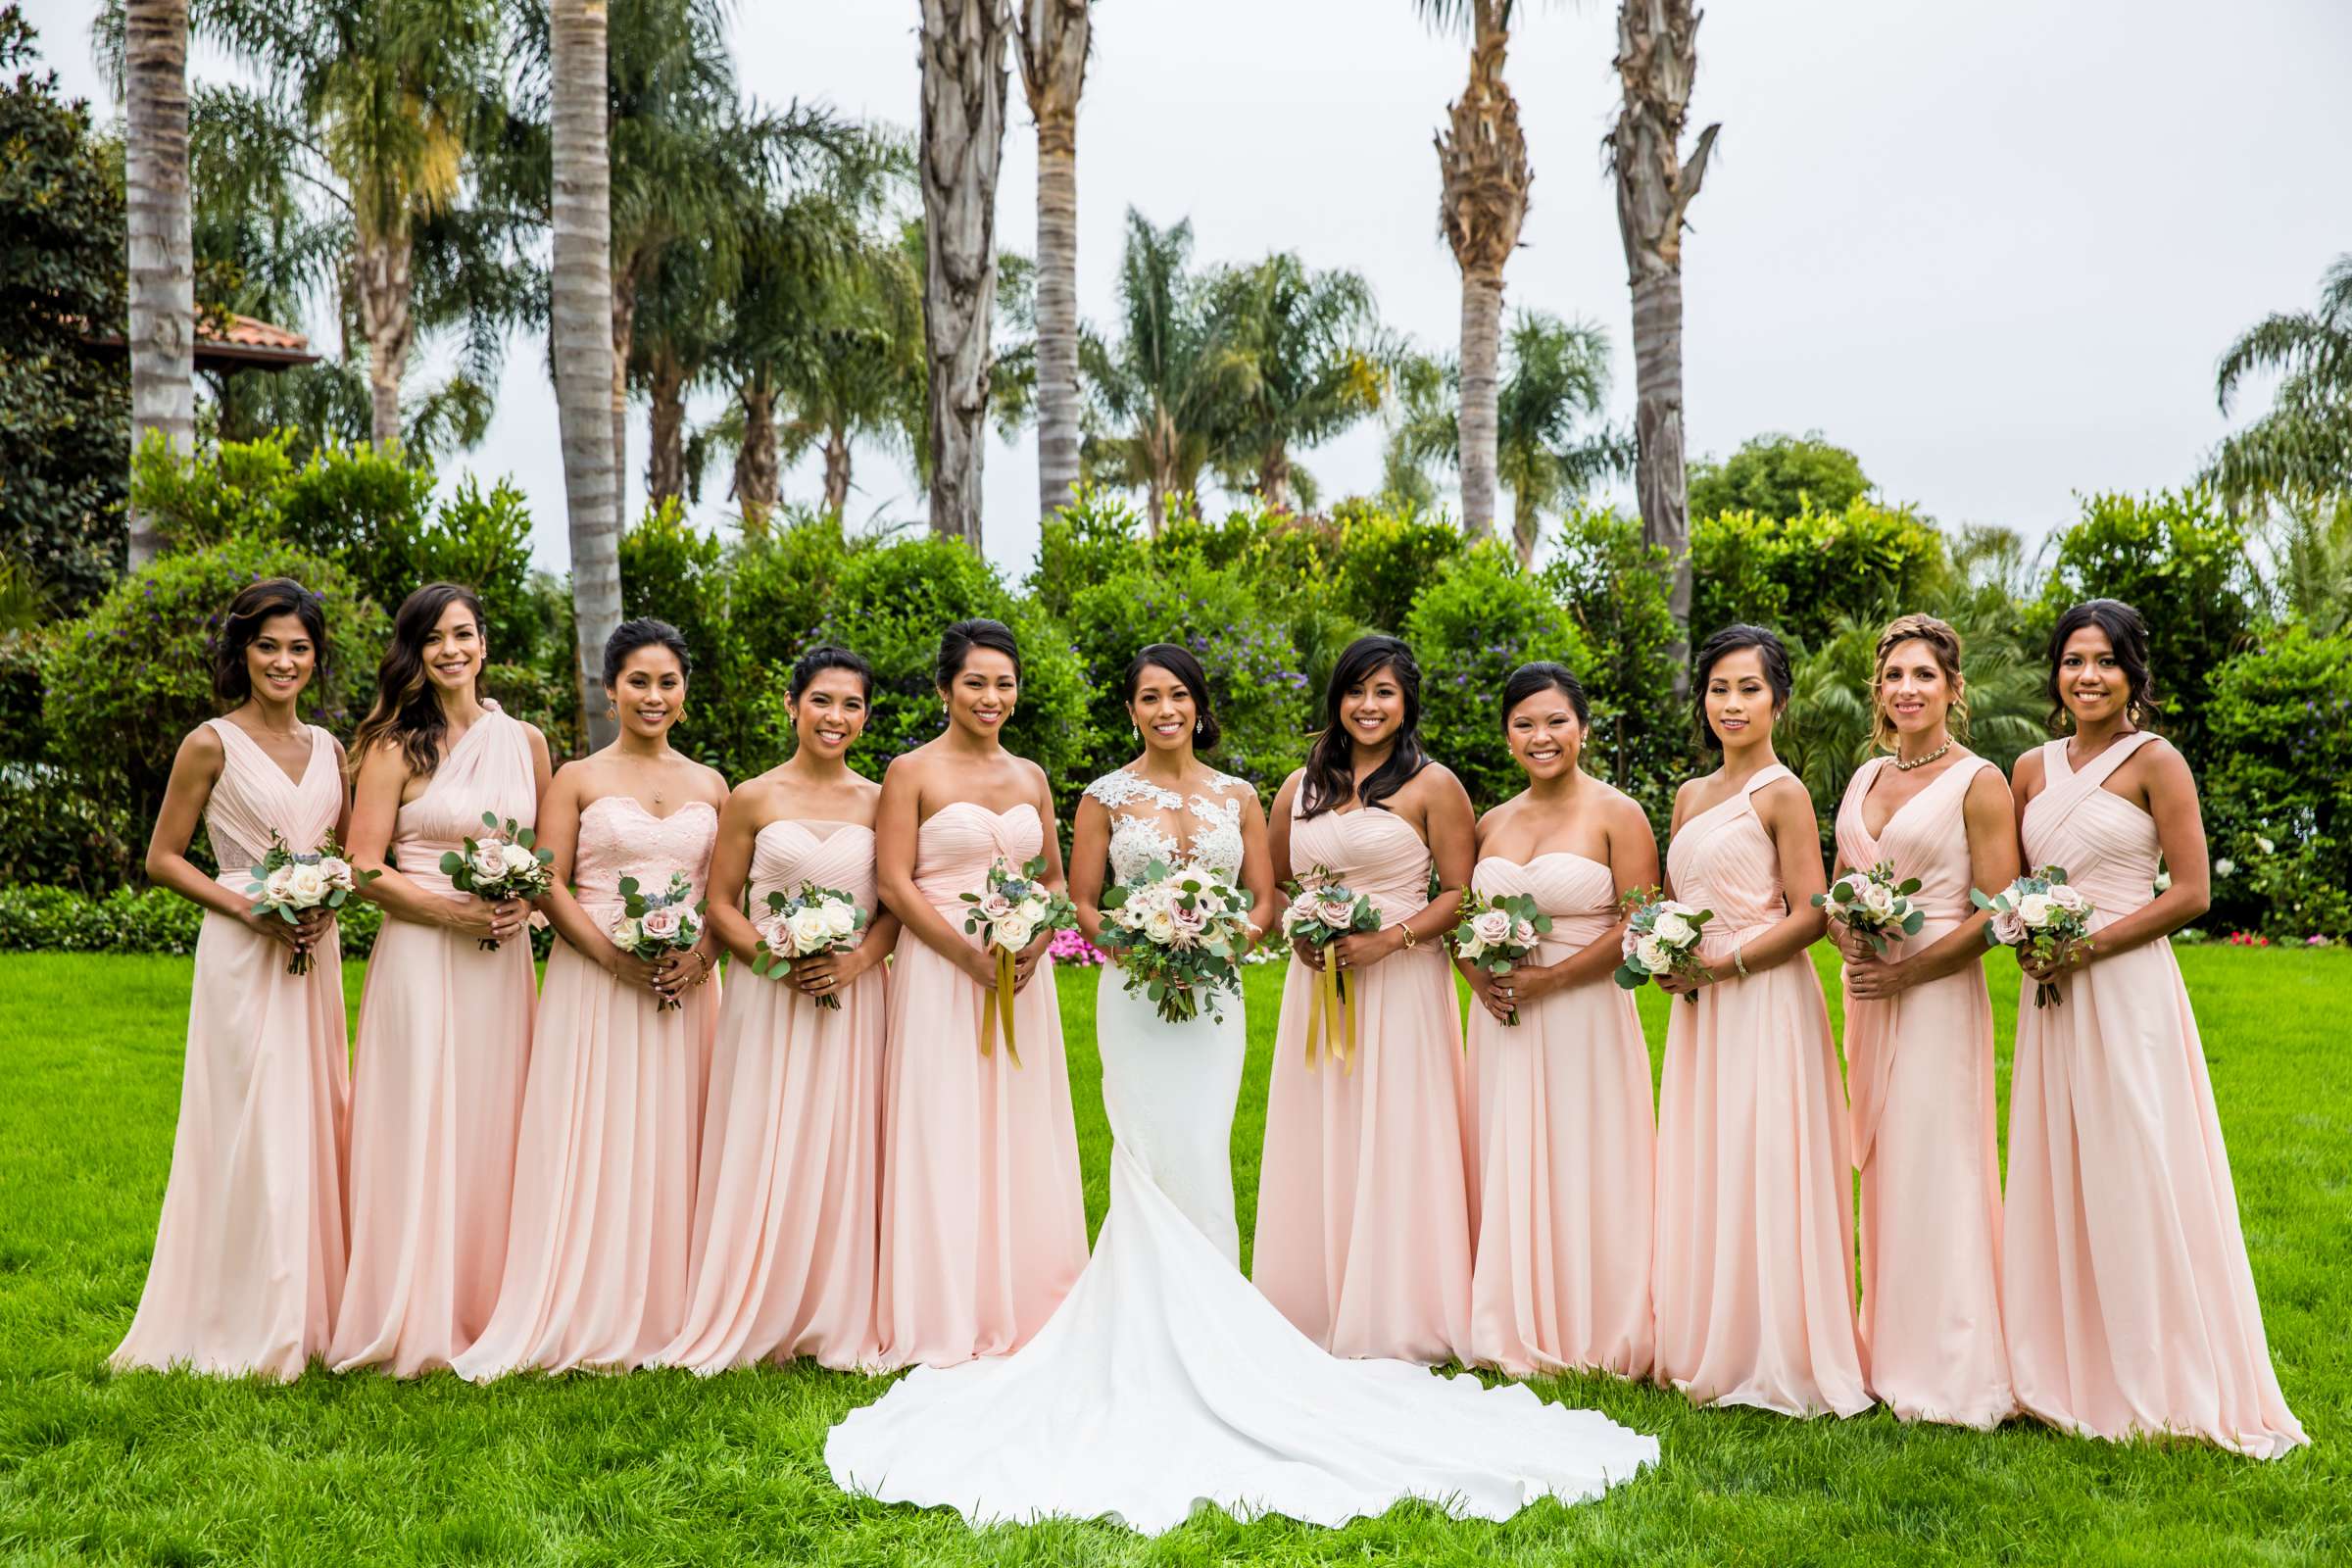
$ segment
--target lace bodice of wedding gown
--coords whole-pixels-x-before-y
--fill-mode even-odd
[[[1238,877],[1245,852],[1241,824],[1241,793],[1250,788],[1245,780],[1212,771],[1206,791],[1189,796],[1154,785],[1130,768],[1120,768],[1094,781],[1084,792],[1110,811],[1112,830],[1107,856],[1114,880],[1125,885],[1140,880],[1153,858],[1172,865],[1184,859],[1203,864],[1229,878]]]

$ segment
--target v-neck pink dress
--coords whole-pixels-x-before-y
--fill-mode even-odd
[[[789,1361],[805,1355],[841,1369],[872,1364],[879,1354],[875,1298],[881,1176],[882,1074],[889,972],[876,966],[840,993],[838,1009],[821,1007],[788,981],[732,971],[717,1026],[697,1193],[685,1328],[655,1359],[708,1374],[762,1360]],[[768,893],[791,894],[806,882],[846,893],[870,914],[875,908],[874,833],[860,824],[780,819],[761,827],[754,839],[748,905],[755,918],[765,917]]]
[[[1973,961],[1954,973],[1885,1000],[1844,999],[1845,1044],[1850,1078],[1855,1164],[1860,1173],[1861,1324],[1873,1393],[1899,1417],[1990,1429],[2016,1410],[2000,1318],[1999,1261],[2001,1219],[1991,1011],[1983,966]],[[1839,856],[1849,867],[1864,870],[1887,860],[1898,879],[1920,879],[1912,904],[1927,917],[1920,932],[1889,951],[1893,959],[1925,951],[1970,917],[1973,869],[1963,805],[1971,782],[1991,762],[1968,758],[1951,764],[1896,809],[1874,838],[1864,823],[1864,801],[1888,760],[1878,757],[1856,770],[1836,820]]]
[[[341,1154],[348,1105],[348,1052],[339,945],[331,927],[305,975],[287,973],[292,952],[226,915],[207,910],[197,942],[178,1120],[152,1261],[134,1321],[110,1360],[117,1369],[185,1367],[199,1373],[295,1378],[328,1348],[346,1269],[345,1191]],[[345,801],[330,735],[316,726],[303,777],[294,780],[238,725],[219,717],[209,721],[224,751],[224,766],[206,808],[206,822],[222,885],[242,894],[276,835],[297,853],[313,853],[333,833]]]
[[[2196,1019],[2168,940],[2094,961],[2060,981],[2060,1004],[2036,1008],[2032,984],[2022,986],[2013,1069],[2003,1285],[2004,1323],[2020,1404],[2048,1423],[2089,1437],[2184,1434],[2256,1458],[2276,1458],[2308,1441],[2284,1399],[2272,1366]],[[2070,766],[2065,739],[2042,747],[2046,785],[2027,806],[2022,826],[2028,865],[2058,865],[2093,903],[2092,934],[2152,901],[2160,848],[2155,822],[2142,808],[2102,786],[2133,752],[2157,738],[2143,731],[2115,742],[2079,771]]]
[[[1687,821],[1668,847],[1668,869],[1677,899],[1712,912],[1699,955],[1719,979],[1672,1004],[1660,1092],[1654,1285],[1657,1322],[1655,1376],[1701,1403],[1751,1405],[1794,1416],[1857,1414],[1871,1406],[1854,1317],[1850,1129],[1837,1054],[1818,978],[1807,954],[1743,978],[1735,973],[1734,948],[1788,916],[1776,847],[1752,805],[1755,791],[1792,773],[1778,763],[1757,772],[1745,789]]]
[[[1648,1374],[1654,1349],[1651,1281],[1654,1135],[1650,1064],[1633,995],[1603,976],[1520,1005],[1515,1025],[1505,1025],[1476,1004],[1470,1008],[1467,1049],[1476,1105],[1480,1218],[1471,1290],[1471,1359],[1519,1375],[1592,1367],[1635,1378]],[[1522,863],[1489,856],[1477,864],[1472,885],[1486,897],[1530,895],[1553,922],[1529,963],[1548,966],[1588,947],[1619,922],[1616,882],[1609,866],[1570,852],[1551,852]]]

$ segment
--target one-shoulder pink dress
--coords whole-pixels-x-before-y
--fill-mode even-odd
[[[348,1052],[339,945],[331,929],[303,976],[287,973],[292,951],[208,909],[198,935],[178,1122],[152,1262],[134,1321],[110,1360],[117,1369],[185,1367],[201,1373],[294,1378],[328,1348],[346,1268],[345,1196],[341,1152],[348,1103]],[[334,830],[345,803],[331,737],[315,726],[305,772],[294,780],[242,729],[223,718],[210,721],[224,751],[224,767],[207,806],[206,822],[223,885],[242,894],[276,834],[297,853],[314,852]]]
[[[514,1151],[536,1002],[536,980],[528,938],[516,937],[485,952],[474,934],[387,916],[370,957],[358,1029],[350,1152],[351,1265],[328,1362],[337,1372],[374,1363],[403,1378],[447,1365],[480,1334],[495,1307],[507,1247]],[[422,793],[399,808],[390,856],[401,873],[425,893],[462,900],[440,868],[441,856],[486,834],[482,813],[533,827],[537,801],[529,731],[495,709],[479,717],[443,759]]]
[[[1301,1332],[1333,1354],[1440,1364],[1471,1355],[1469,1302],[1476,1190],[1460,1012],[1453,970],[1443,944],[1430,941],[1346,975],[1357,1032],[1356,1054],[1345,1072],[1320,1050],[1309,1064],[1309,1024],[1315,974],[1295,961],[1286,980],[1270,1078],[1252,1262],[1257,1287]],[[1294,806],[1291,858],[1294,867],[1327,869],[1331,880],[1373,900],[1386,926],[1426,906],[1432,855],[1412,826],[1382,807],[1298,816]]]
[[[620,982],[564,941],[557,942],[548,963],[524,1097],[514,1182],[511,1232],[496,1307],[487,1328],[452,1364],[460,1375],[475,1382],[519,1370],[620,1369],[640,1366],[674,1338],[684,1322],[687,1267],[705,1095],[719,1001],[717,977],[683,992],[681,1007],[662,1008],[652,992]],[[581,810],[572,878],[576,900],[600,932],[623,911],[618,882],[630,876],[656,892],[683,870],[700,898],[715,838],[716,810],[697,800],[661,818],[627,794],[591,800]]]
[[[1999,1310],[2000,1192],[1990,1004],[1981,962],[1886,1000],[1844,999],[1855,1165],[1860,1172],[1861,1329],[1873,1393],[1899,1417],[1990,1429],[2015,1411]],[[1979,758],[1957,761],[1898,808],[1875,839],[1864,825],[1863,801],[1888,760],[1878,757],[1856,770],[1836,820],[1839,855],[1848,867],[1864,870],[1887,860],[1897,878],[1921,880],[1911,902],[1926,917],[1920,932],[1888,951],[1893,959],[1925,951],[1970,917],[1973,870],[1963,806],[1972,780],[1993,764]]]
[[[901,941],[893,963],[884,1072],[884,1167],[877,1311],[885,1365],[946,1365],[1018,1349],[1041,1329],[1076,1282],[1089,1257],[1083,1193],[1064,1048],[1052,964],[1043,962],[1014,1003],[1014,1026],[1021,1065],[1015,1068],[1001,1037],[983,1056],[983,1022],[995,996],[919,939]],[[943,807],[918,828],[915,879],[918,890],[959,932],[965,910],[960,894],[982,890],[991,865],[1000,860],[1016,870],[1043,851],[1043,822],[1026,803],[1001,813],[965,801]]]
[[[2276,1458],[2308,1441],[2279,1389],[2271,1361],[2197,1023],[2168,940],[2096,960],[2059,981],[2060,1003],[2036,1008],[2032,984],[2022,986],[2013,1067],[2003,1285],[2004,1319],[2019,1403],[2045,1422],[2089,1437],[2184,1434],[2256,1458]],[[2152,817],[2103,785],[2128,757],[2156,737],[2142,731],[2114,743],[2079,771],[2070,766],[2065,739],[2044,745],[2045,787],[2026,807],[2022,834],[2028,866],[2058,865],[2093,904],[2092,934],[2151,902],[2161,847]]]
[[[1719,979],[1671,1006],[1659,1103],[1655,1273],[1656,1376],[1700,1403],[1750,1405],[1795,1416],[1857,1414],[1871,1405],[1853,1313],[1854,1250],[1848,1113],[1820,983],[1807,954],[1743,978],[1735,973],[1734,947],[1788,916],[1776,847],[1752,805],[1755,790],[1792,773],[1777,764],[1760,770],[1741,792],[1686,821],[1668,849],[1668,870],[1677,899],[1713,912],[1699,956]]]
[[[1468,1056],[1475,1094],[1480,1215],[1470,1299],[1472,1360],[1519,1375],[1592,1367],[1631,1377],[1647,1375],[1654,1349],[1650,1272],[1655,1142],[1649,1058],[1632,994],[1605,976],[1518,1006],[1516,1024],[1507,1026],[1474,1004],[1469,1012]],[[1569,852],[1551,852],[1523,864],[1492,856],[1479,860],[1472,884],[1485,897],[1530,896],[1553,923],[1528,963],[1549,966],[1590,946],[1618,923],[1616,879],[1607,865]]]
[[[840,993],[838,1009],[819,1006],[786,980],[735,973],[721,1006],[705,1122],[684,1329],[656,1361],[708,1374],[762,1360],[788,1361],[804,1355],[844,1370],[878,1359],[875,1297],[881,1177],[882,1082],[889,976],[877,966]],[[749,908],[763,918],[769,892],[791,894],[805,882],[845,892],[869,913],[875,909],[874,834],[862,824],[778,819],[757,832],[750,870]]]

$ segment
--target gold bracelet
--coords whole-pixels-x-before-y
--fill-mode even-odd
[[[1400,922],[1404,950],[1409,951],[1416,947],[1417,937],[1412,927],[1407,922]]]

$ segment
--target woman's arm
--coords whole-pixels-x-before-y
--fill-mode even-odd
[[[1239,814],[1244,847],[1240,885],[1252,899],[1249,919],[1254,933],[1252,946],[1279,928],[1280,896],[1270,845],[1270,832],[1265,814],[1253,787],[1248,789]]]
[[[769,792],[754,786],[733,794],[720,813],[707,886],[706,926],[723,950],[747,965],[757,959],[760,939],[754,915],[745,913],[744,901],[749,871]]]
[[[1661,872],[1654,833],[1638,802],[1625,799],[1612,801],[1606,818],[1609,865],[1619,897],[1632,890],[1656,885]],[[1514,991],[1520,1004],[1607,977],[1623,962],[1621,940],[1627,921],[1623,916],[1592,942],[1552,965],[1541,967],[1513,973]]]
[[[379,873],[365,885],[362,896],[377,904],[392,917],[502,941],[519,934],[530,908],[521,900],[494,904],[466,895],[445,895],[424,891],[390,862],[389,849],[410,772],[400,745],[388,739],[377,742],[362,760],[355,788],[347,849],[351,862],[358,870]]]
[[[658,966],[657,989],[667,1000],[675,1001],[688,989],[703,984],[715,971],[720,951],[719,938],[713,922],[708,916],[710,903],[707,871],[702,930],[694,946],[682,952],[673,952]],[[732,794],[723,774],[712,768],[701,766],[711,794],[705,797],[723,820]]]
[[[1108,809],[1093,796],[1082,797],[1075,816],[1069,874],[1069,893],[1076,907],[1078,926],[1089,942],[1099,945],[1102,920],[1100,901],[1107,879],[1107,850],[1110,833]]]
[[[1044,825],[1042,855],[1045,863],[1042,881],[1053,891],[1067,894],[1068,887],[1060,852],[1057,819],[1049,781],[1042,768],[1023,760],[1031,776],[1032,802]],[[1043,929],[1015,956],[1014,988],[1016,994],[1025,990],[1051,945],[1054,933]]]
[[[1812,905],[1811,898],[1827,889],[1817,826],[1808,793],[1796,779],[1787,778],[1770,782],[1754,793],[1757,815],[1774,843],[1788,913],[1779,921],[1740,943],[1733,962],[1711,964],[1706,978],[1677,975],[1660,978],[1661,988],[1679,994],[1715,981],[1762,972],[1799,956],[1823,936],[1827,922],[1823,911]]]
[[[2145,781],[2145,806],[2154,819],[2164,862],[2172,877],[2170,886],[2145,906],[2103,926],[2092,937],[2070,946],[2048,965],[2026,965],[2037,981],[2153,943],[2196,919],[2210,907],[2210,864],[2199,797],[2192,772],[2179,751],[2168,742],[2159,741],[2140,752],[2149,760]]]
[[[1846,977],[1849,990],[1859,999],[1883,998],[1956,973],[1982,961],[1984,950],[1984,928],[1990,914],[1973,908],[1968,918],[1923,951],[1889,963],[1863,942],[1863,954],[1850,959]],[[2014,814],[2008,785],[1995,768],[1980,768],[1964,796],[1963,813],[1974,888],[1996,891],[2007,886],[2019,874]]]
[[[626,986],[656,992],[657,966],[617,948],[578,903],[571,889],[583,799],[582,764],[574,763],[557,772],[540,807],[536,831],[538,847],[550,851],[551,890],[539,905],[560,937],[578,954]]]
[[[922,761],[911,754],[893,760],[887,767],[875,822],[877,845],[877,884],[884,904],[913,935],[984,987],[995,987],[995,965],[917,890],[913,876],[919,824]]]
[[[149,881],[168,888],[205,909],[224,915],[294,952],[303,952],[318,941],[326,923],[327,910],[314,909],[292,926],[276,915],[255,916],[250,900],[198,868],[185,853],[226,762],[221,740],[209,725],[200,725],[185,737],[178,748],[143,863]]]
[[[1362,969],[1405,948],[1408,931],[1416,945],[1441,942],[1457,922],[1461,901],[1474,867],[1476,848],[1476,815],[1465,789],[1449,770],[1433,762],[1413,781],[1425,791],[1425,814],[1429,846],[1440,887],[1439,897],[1405,919],[1377,931],[1353,933],[1333,944],[1344,968]]]

